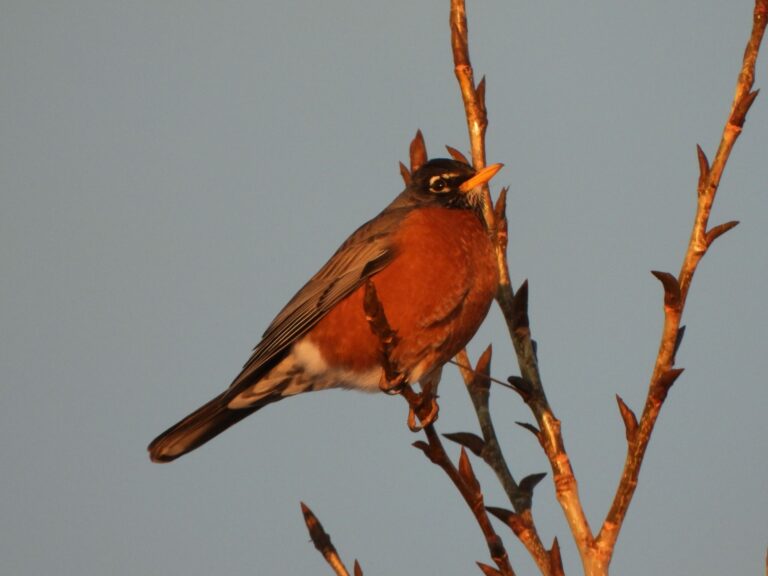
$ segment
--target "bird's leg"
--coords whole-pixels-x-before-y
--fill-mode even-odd
[[[405,376],[392,358],[392,353],[399,340],[397,332],[390,327],[383,308],[379,299],[373,282],[369,279],[365,286],[364,299],[364,307],[366,318],[372,331],[376,336],[379,342],[379,350],[382,367],[382,371],[379,383],[379,389],[390,395],[399,394],[407,384]]]
[[[366,318],[372,331],[379,340],[382,371],[378,387],[387,394],[401,394],[409,403],[408,425],[411,430],[416,432],[433,423],[437,418],[439,408],[436,401],[435,391],[440,379],[441,369],[436,370],[421,379],[422,393],[416,393],[407,381],[406,377],[392,358],[393,352],[399,341],[396,331],[390,327],[373,282],[369,280],[365,285],[364,300],[364,307]],[[415,422],[418,417],[419,423]]]

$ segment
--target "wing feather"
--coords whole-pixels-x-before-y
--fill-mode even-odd
[[[397,255],[392,235],[405,215],[405,209],[393,204],[382,213],[356,230],[341,246],[331,258],[299,291],[280,312],[266,330],[260,343],[255,347],[252,355],[230,387],[230,394],[236,389],[248,386],[254,376],[259,377],[286,353],[291,344],[308,332],[334,305],[353,292],[369,278],[386,266]]]

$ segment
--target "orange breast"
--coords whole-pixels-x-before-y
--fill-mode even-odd
[[[398,331],[399,341],[391,358],[412,382],[447,361],[466,345],[483,321],[495,294],[498,280],[494,249],[480,220],[471,211],[436,207],[416,209],[405,218],[394,237],[397,255],[389,265],[372,278],[391,327]],[[311,331],[309,337],[320,349],[323,356],[329,364],[355,371],[369,370],[379,363],[379,342],[370,330],[363,308],[364,285],[335,306]]]

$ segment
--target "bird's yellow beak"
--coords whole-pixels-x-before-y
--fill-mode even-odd
[[[460,185],[459,188],[460,192],[467,193],[476,188],[489,182],[494,175],[499,172],[504,165],[500,163],[493,164],[486,167],[477,172],[474,176]]]

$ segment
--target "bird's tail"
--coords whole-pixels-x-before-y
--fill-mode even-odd
[[[148,447],[150,458],[153,462],[163,463],[170,462],[183,455],[199,447],[244,418],[268,404],[278,400],[282,397],[278,394],[266,397],[255,404],[242,409],[231,409],[227,407],[231,398],[228,390],[207,403],[177,423],[161,434],[150,443]]]

